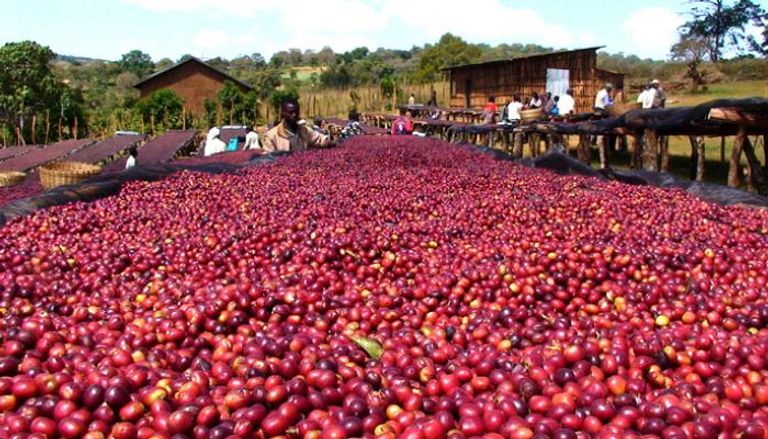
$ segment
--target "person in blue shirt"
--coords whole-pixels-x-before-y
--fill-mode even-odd
[[[552,101],[551,103],[551,107],[549,110],[548,114],[551,116],[559,116],[559,102],[560,98],[559,96],[555,96]]]

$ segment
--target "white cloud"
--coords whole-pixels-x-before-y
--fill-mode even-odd
[[[244,15],[251,15],[273,7],[278,2],[259,0],[122,0],[126,3],[131,4],[154,11],[193,12],[206,11],[231,14],[235,12]]]
[[[622,26],[632,44],[632,48],[628,51],[641,57],[664,58],[668,57],[670,47],[678,40],[678,27],[684,23],[684,18],[679,14],[665,7],[641,8],[633,13],[623,22]]]
[[[202,29],[197,32],[193,38],[193,41],[196,47],[200,49],[215,49],[226,46],[231,43],[232,38],[227,32],[220,29]]]
[[[544,6],[515,7],[504,0],[473,0],[471,5],[458,12],[454,5],[440,0],[288,0],[120,0],[126,3],[157,13],[170,12],[186,13],[210,18],[210,28],[200,30],[193,36],[191,50],[199,50],[206,54],[231,55],[233,48],[246,47],[243,52],[259,51],[266,56],[292,47],[319,49],[327,45],[339,52],[364,45],[370,48],[418,45],[435,41],[448,31],[471,42],[492,44],[507,43],[537,44],[557,48],[575,48],[609,44],[608,51],[620,50],[646,57],[665,57],[677,37],[677,27],[684,21],[680,15],[664,7],[643,8],[632,13],[623,23],[624,38],[620,41],[606,41],[606,37],[594,28],[577,27],[568,22],[552,20]],[[249,38],[239,37],[240,33],[224,26],[220,19],[235,15],[256,23]]]
[[[538,12],[531,9],[506,6],[499,0],[474,0],[470,6],[458,13],[454,7],[448,7],[443,0],[388,0],[387,10],[413,31],[421,34],[428,40],[434,40],[446,32],[450,32],[474,42],[504,43],[534,43],[559,48],[588,43],[594,40],[592,36],[573,33],[561,25],[551,22]]]
[[[261,20],[277,20],[281,27],[280,36],[266,35],[259,25],[255,27],[255,33],[246,34],[246,36],[219,28],[207,28],[197,31],[192,39],[195,49],[203,56],[207,54],[231,52],[232,47],[259,46],[259,51],[268,56],[277,51],[295,47],[303,49],[330,46],[339,52],[364,45],[375,46],[373,35],[386,29],[388,24],[387,17],[383,12],[382,3],[373,4],[356,0],[325,0],[321,3],[311,0],[276,1],[268,0],[122,0],[128,3],[156,12],[188,12],[209,14],[213,17],[227,16],[236,11],[240,16],[257,17]]]

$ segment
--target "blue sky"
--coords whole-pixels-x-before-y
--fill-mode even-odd
[[[221,56],[228,58],[259,52],[266,57],[281,49],[294,48],[318,50],[327,45],[339,52],[363,45],[372,48],[383,47],[405,49],[437,40],[444,32],[452,32],[472,42],[499,43],[533,43],[560,48],[575,48],[604,44],[609,52],[624,52],[657,59],[667,58],[670,45],[676,40],[676,29],[685,20],[686,2],[682,0],[611,0],[473,0],[466,2],[442,0],[80,0],[1,0],[0,15],[4,17],[0,32],[0,43],[30,39],[49,46],[57,53],[115,60],[131,49],[141,49],[157,60],[168,57],[174,60],[187,53],[206,58]]]

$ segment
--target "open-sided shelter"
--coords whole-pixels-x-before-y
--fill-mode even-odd
[[[226,81],[231,81],[244,92],[252,90],[252,86],[194,57],[190,57],[184,61],[147,77],[137,83],[133,86],[140,90],[140,97],[144,98],[161,89],[170,89],[184,100],[184,108],[187,113],[200,117],[204,115],[205,111],[204,104],[206,100],[216,101],[219,92]]]
[[[495,97],[498,105],[510,100],[514,94],[518,94],[523,98],[528,98],[535,92],[541,93],[547,91],[551,92],[553,96],[562,95],[569,88],[573,91],[577,113],[591,111],[596,93],[607,82],[611,82],[617,91],[624,88],[625,74],[598,69],[596,63],[599,46],[574,50],[562,51],[503,60],[449,67],[444,70],[449,74],[450,90],[450,107],[455,108],[475,108],[482,107],[490,96]]]

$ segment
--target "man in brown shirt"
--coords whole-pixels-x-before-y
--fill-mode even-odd
[[[316,132],[304,124],[299,123],[300,105],[295,99],[288,99],[281,104],[281,122],[276,126],[267,132],[264,139],[264,149],[266,152],[281,151],[301,151],[309,149],[311,147],[329,147],[334,145],[329,136]]]

